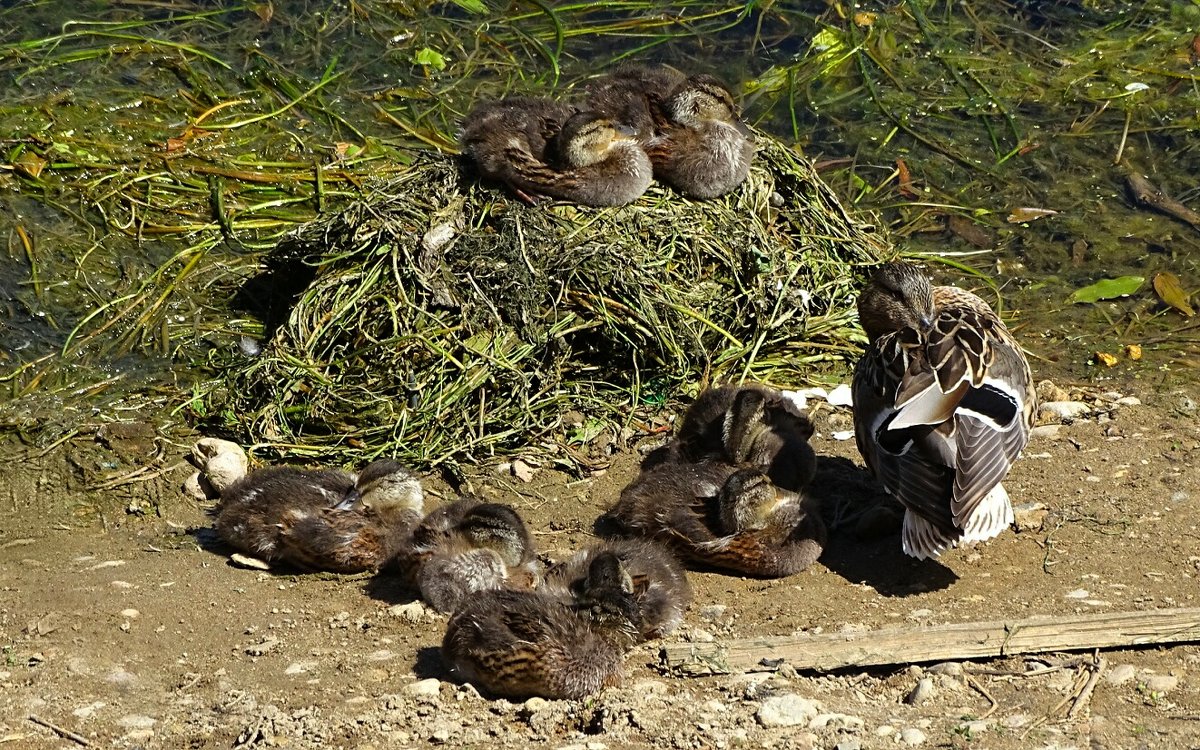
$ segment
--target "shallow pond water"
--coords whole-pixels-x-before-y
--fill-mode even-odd
[[[1162,303],[1151,282],[1159,272],[1174,273],[1186,295],[1200,287],[1200,228],[1135,204],[1125,182],[1134,171],[1186,207],[1200,205],[1200,6],[1187,2],[836,3],[725,4],[717,2],[528,3],[446,2],[163,2],[29,2],[0,8],[0,74],[7,95],[0,107],[0,229],[8,239],[0,276],[6,307],[0,346],[10,394],[35,403],[39,394],[92,394],[113,409],[130,389],[186,387],[243,338],[262,335],[261,322],[230,305],[240,283],[283,232],[350,197],[362,179],[402,168],[416,149],[452,148],[457,121],[478,96],[568,90],[622,60],[659,61],[718,74],[741,91],[748,121],[806,151],[848,205],[887,227],[902,252],[938,256],[937,276],[982,289],[1008,313],[1040,370],[1069,378],[1190,378],[1200,357],[1200,329],[1182,312]],[[1146,279],[1129,298],[1072,304],[1071,293],[1099,279],[1130,275]],[[6,421],[26,422],[32,407],[20,407]],[[1115,366],[1096,365],[1097,351],[1114,355]],[[1140,361],[1128,356],[1130,344],[1143,347]]]

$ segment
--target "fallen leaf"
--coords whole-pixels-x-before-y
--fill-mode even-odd
[[[31,151],[25,151],[13,162],[12,166],[19,172],[30,178],[37,179],[49,163],[37,154]]]
[[[1107,367],[1114,367],[1118,362],[1117,356],[1103,352],[1095,352],[1093,355],[1093,362],[1096,364],[1101,364]]]
[[[1074,241],[1071,248],[1071,261],[1073,266],[1078,267],[1082,267],[1085,263],[1089,246],[1086,240],[1079,238]]]
[[[1059,213],[1055,210],[1029,207],[1020,207],[1012,210],[1006,220],[1010,223],[1023,223],[1030,222]]]
[[[525,483],[532,481],[535,471],[534,467],[519,459],[515,459],[511,465],[511,472],[516,478]]]
[[[995,243],[993,235],[970,220],[956,214],[950,214],[947,223],[948,230],[952,233],[975,247],[982,248],[989,248],[994,247]]]
[[[1077,290],[1072,294],[1070,301],[1076,303],[1093,303],[1100,300],[1104,300],[1127,296],[1137,291],[1145,281],[1144,277],[1138,276],[1123,276],[1113,279],[1102,279],[1088,286]]]
[[[1126,356],[1131,360],[1136,361],[1141,359],[1143,355],[1143,351],[1141,346],[1136,344],[1130,344],[1125,347]]]
[[[873,12],[860,11],[855,13],[853,17],[854,22],[858,27],[869,28],[873,26],[878,18],[878,14]]]
[[[904,160],[897,158],[896,163],[898,182],[898,190],[904,197],[912,199],[919,197],[920,193],[913,186],[910,172]]]
[[[1186,316],[1191,317],[1196,313],[1189,303],[1189,296],[1183,289],[1179,279],[1173,273],[1164,271],[1156,274],[1153,278],[1153,287],[1162,302],[1178,310]]]

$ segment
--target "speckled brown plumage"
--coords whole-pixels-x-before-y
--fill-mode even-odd
[[[406,545],[396,557],[396,566],[419,590],[426,601],[439,611],[450,612],[469,594],[498,587],[534,588],[541,582],[540,568],[532,538],[524,522],[513,508],[502,504],[482,502],[476,498],[465,497],[434,510],[415,528]]]
[[[635,200],[645,192],[653,177],[653,168],[646,154],[628,129],[595,112],[584,111],[546,100],[521,97],[479,104],[467,116],[460,139],[463,153],[475,163],[481,175],[508,185],[518,196],[535,203],[537,196],[546,196],[590,206],[619,206]]]
[[[491,695],[519,700],[534,696],[571,699],[583,698],[609,686],[620,684],[623,678],[622,658],[640,631],[639,614],[630,579],[615,555],[600,555],[590,562],[587,579],[573,598],[545,592],[501,589],[483,592],[465,601],[449,620],[442,644],[443,660],[458,679],[469,682]]]
[[[858,301],[860,320],[871,343],[856,369],[853,388],[857,445],[866,462],[887,489],[906,507],[903,535],[903,551],[918,558],[934,557],[959,543],[992,539],[1013,521],[1012,506],[1001,482],[1028,440],[1036,402],[1030,370],[1018,343],[984,300],[957,287],[933,286],[923,271],[909,263],[893,263],[880,267]]]
[[[782,577],[802,571],[820,556],[826,541],[826,529],[815,502],[797,493],[777,487],[758,469],[717,460],[708,460],[692,463],[669,461],[646,470],[623,491],[617,504],[602,517],[599,527],[619,530],[622,534],[650,537],[666,543],[685,559],[708,566],[760,577]]]
[[[679,625],[692,598],[692,591],[682,566],[671,550],[651,539],[610,539],[591,546],[549,569],[546,574],[546,586],[548,590],[557,590],[574,596],[586,582],[587,574],[592,561],[602,554],[615,554],[630,576],[641,619],[641,639],[658,638],[671,632]]]
[[[776,485],[797,492],[810,482],[816,470],[816,456],[808,442],[814,430],[808,418],[791,410],[778,390],[759,383],[725,384],[703,391],[685,413],[664,456],[676,461],[695,462],[719,456],[731,464],[753,466],[767,473]]]
[[[273,467],[254,471],[226,488],[214,512],[216,532],[232,547],[272,563],[288,564],[301,569],[351,573],[377,569],[390,559],[422,516],[423,494],[419,483],[403,466],[391,461],[378,461],[365,468],[359,476],[336,470],[306,471],[289,467]]]
[[[686,76],[669,66],[627,66],[590,84],[589,106],[625,123],[635,130],[653,165],[655,176],[690,197],[712,198],[728,193],[742,183],[748,174],[755,148],[753,135],[740,118],[740,112],[728,89],[714,77],[704,74]]]

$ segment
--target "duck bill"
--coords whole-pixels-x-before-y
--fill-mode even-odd
[[[336,510],[349,510],[354,508],[357,504],[361,502],[362,498],[361,492],[355,487],[348,491],[344,497],[339,502],[332,507]]]

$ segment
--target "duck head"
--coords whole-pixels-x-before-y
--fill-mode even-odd
[[[779,511],[795,503],[798,497],[795,493],[777,488],[763,472],[752,468],[743,468],[731,475],[720,490],[717,500],[721,522],[728,534],[761,529],[767,527]]]
[[[857,303],[860,323],[871,342],[886,334],[907,328],[920,332],[928,330],[932,325],[936,316],[932,293],[933,288],[929,279],[921,269],[912,263],[894,262],[885,265],[876,270],[869,284],[860,295]]]
[[[483,503],[473,508],[465,514],[459,526],[461,533],[473,548],[493,550],[506,565],[515,567],[529,560],[533,555],[531,537],[523,521],[514,509],[506,505],[494,503]]]
[[[361,504],[383,514],[406,511],[422,512],[423,508],[423,490],[419,481],[407,468],[395,461],[385,459],[373,462],[363,469],[357,478],[355,485],[335,507],[342,510],[349,510]]]
[[[595,557],[590,563],[586,577],[579,583],[574,592],[578,608],[596,625],[625,637],[632,641],[640,631],[642,617],[636,598],[632,579],[617,555],[612,552],[603,552]]]
[[[617,123],[598,113],[585,111],[575,114],[565,123],[561,132],[556,136],[560,159],[571,168],[587,167],[603,161],[609,157],[614,149],[624,144],[637,144],[635,131],[631,128]]]
[[[731,92],[717,79],[711,75],[701,74],[689,77],[665,102],[665,110],[668,117],[677,124],[687,127],[696,128],[711,122],[723,123],[737,128],[743,136],[752,137],[751,131],[740,120],[740,109],[734,101]]]

